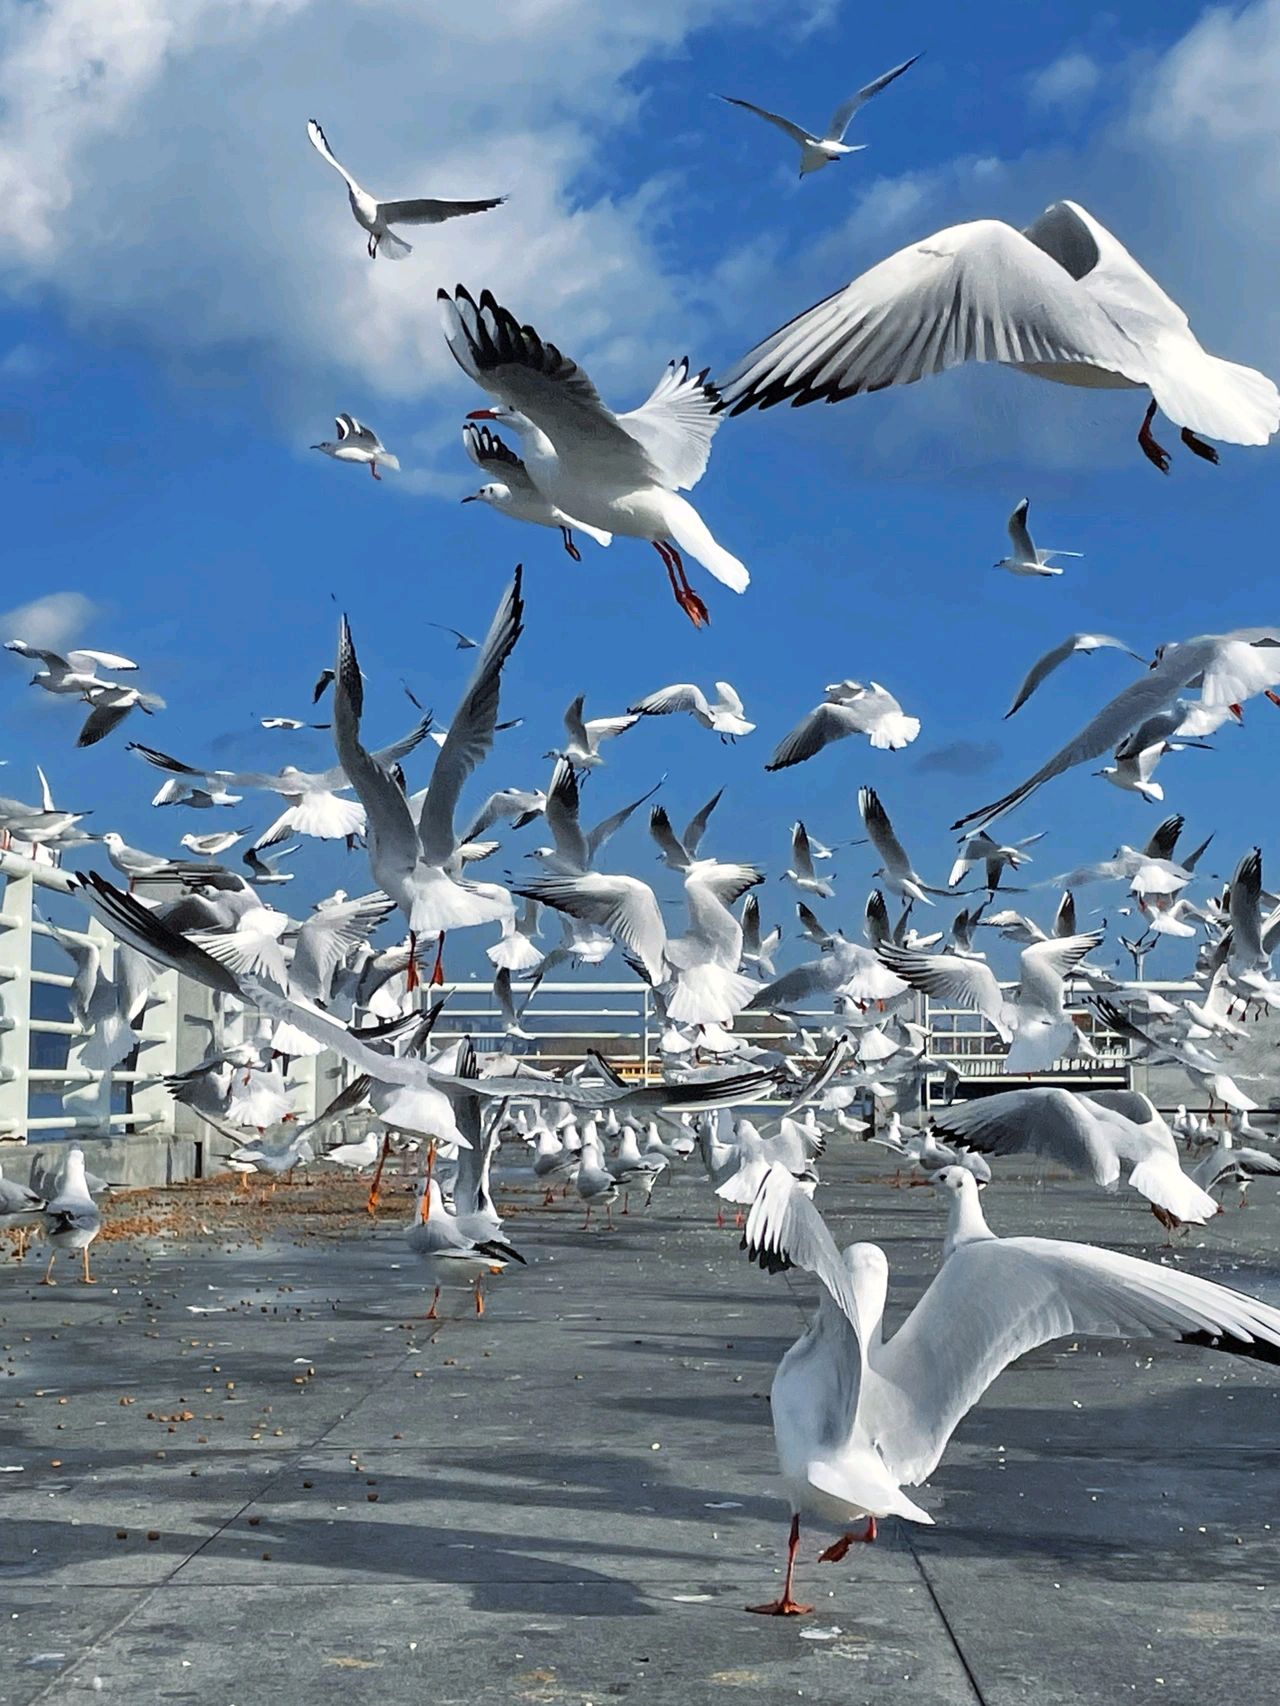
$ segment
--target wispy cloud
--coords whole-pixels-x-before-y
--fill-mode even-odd
[[[19,638],[34,647],[60,652],[82,636],[90,623],[99,613],[99,607],[87,597],[77,592],[63,591],[44,595],[37,599],[0,613],[0,644]]]
[[[1083,103],[1097,87],[1101,79],[1101,72],[1096,62],[1086,53],[1075,51],[1063,55],[1031,78],[1028,87],[1028,95],[1033,104],[1048,107],[1068,106]]]
[[[922,753],[915,760],[913,767],[918,774],[946,774],[958,776],[974,776],[990,769],[1000,755],[1001,749],[998,743],[989,741],[982,742],[960,739]]]

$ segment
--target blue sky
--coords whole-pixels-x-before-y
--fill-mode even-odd
[[[1143,403],[1126,393],[1075,394],[1003,372],[970,372],[834,408],[773,412],[727,423],[694,500],[715,533],[753,573],[742,599],[699,577],[714,625],[698,635],[674,607],[655,553],[630,540],[571,564],[554,535],[457,502],[476,482],[457,439],[463,413],[481,402],[448,362],[435,315],[437,285],[484,286],[586,365],[611,402],[632,407],[674,354],[721,367],[777,324],[909,240],[978,214],[1026,224],[1053,198],[1080,199],[1156,274],[1212,351],[1280,373],[1279,6],[1124,5],[1086,19],[1079,5],[926,7],[869,18],[853,6],[705,0],[513,0],[500,36],[469,14],[443,20],[394,1],[53,0],[41,9],[7,0],[0,9],[0,439],[7,480],[7,606],[70,591],[92,602],[70,640],[129,652],[169,709],[77,754],[74,710],[28,689],[18,659],[0,670],[5,792],[31,795],[41,760],[60,799],[143,846],[172,849],[183,831],[269,821],[267,801],[215,815],[149,809],[157,777],[124,752],[126,737],[227,768],[327,762],[326,736],[263,734],[256,716],[307,713],[308,690],[347,609],[368,677],[368,730],[391,738],[413,719],[400,679],[446,718],[468,662],[427,620],[481,631],[515,561],[527,564],[528,629],[508,672],[503,712],[524,717],[474,787],[538,784],[565,705],[579,691],[598,715],[672,680],[732,681],[760,732],[730,749],[685,719],[652,720],[623,737],[585,789],[584,813],[602,815],[658,780],[676,820],[725,784],[711,851],[783,871],[795,814],[828,842],[856,833],[856,787],[875,784],[919,868],[941,881],[952,853],[948,822],[1019,779],[1129,678],[1122,655],[1074,659],[1010,725],[1000,718],[1029,661],[1075,628],[1115,632],[1144,654],[1164,640],[1275,620],[1276,451],[1226,449],[1216,470],[1181,452],[1163,480],[1133,444]],[[1217,872],[1253,842],[1275,845],[1269,777],[1280,724],[1261,700],[1207,752],[1167,759],[1159,778],[1196,837],[1217,829]],[[409,261],[370,266],[340,187],[305,143],[312,113],[359,177],[380,193],[511,194],[499,214],[419,234]],[[1010,835],[1050,830],[1026,875],[1037,880],[1150,833],[1159,811],[1082,773],[1050,787],[1006,822]],[[837,678],[879,679],[925,724],[915,747],[891,756],[848,741],[784,776],[762,771],[773,742]],[[855,120],[865,151],[801,185],[786,139],[711,95],[735,93],[816,124],[850,88],[922,49],[926,57]],[[1021,582],[993,572],[1009,510],[1025,494],[1040,539],[1086,553],[1059,581]],[[405,466],[382,483],[309,452],[341,408],[371,421]],[[360,855],[309,851],[285,900],[296,911],[328,888],[368,886]],[[857,849],[838,860],[839,921],[854,929],[873,861]],[[640,830],[614,843],[610,863],[657,877]],[[793,895],[773,880],[761,900],[767,921],[791,917]],[[533,829],[498,856],[513,868]],[[1181,966],[1166,944],[1150,970]]]

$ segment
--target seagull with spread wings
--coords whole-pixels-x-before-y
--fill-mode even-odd
[[[1183,1272],[1094,1246],[1038,1237],[1001,1238],[985,1223],[977,1180],[962,1166],[943,1167],[930,1181],[948,1208],[942,1266],[914,1309],[889,1340],[883,1336],[890,1267],[881,1248],[866,1242],[839,1250],[820,1214],[785,1167],[771,1165],[748,1216],[744,1244],[750,1257],[771,1274],[798,1266],[820,1281],[819,1306],[808,1328],[779,1364],[770,1396],[779,1466],[792,1511],[785,1582],[778,1600],[749,1609],[768,1615],[806,1615],[792,1594],[802,1512],[839,1527],[843,1535],[820,1555],[819,1562],[837,1562],[859,1541],[875,1540],[877,1519],[891,1515],[926,1524],[934,1519],[902,1489],[922,1485],[937,1468],[957,1427],[999,1374],[1026,1352],[1065,1337],[1146,1338],[1188,1343],[1273,1363],[1280,1362],[1280,1311],[1234,1290]]]
[[[1142,452],[1165,473],[1171,460],[1149,430],[1158,407],[1178,426],[1187,449],[1213,463],[1219,456],[1205,438],[1262,446],[1280,429],[1280,391],[1261,373],[1209,355],[1194,337],[1185,314],[1099,221],[1076,203],[1060,200],[1022,231],[992,218],[953,226],[909,245],[772,333],[731,368],[719,386],[726,407],[735,413],[789,402],[795,407],[913,383],[967,362],[997,362],[1057,383],[1090,388],[1138,389],[1152,396],[1138,436]]]
[[[650,541],[663,560],[676,601],[698,628],[709,621],[706,606],[689,584],[680,552],[686,552],[732,591],[743,593],[750,579],[745,566],[714,540],[697,510],[678,493],[698,483],[707,466],[718,421],[719,394],[704,373],[692,374],[687,359],[670,363],[645,403],[621,415],[607,407],[584,369],[483,291],[477,303],[462,285],[438,292],[446,340],[460,368],[499,403],[471,414],[470,420],[506,421],[523,440],[525,469],[539,493],[564,514],[610,534]]]
[[[743,99],[720,95],[721,100],[749,111],[776,127],[797,143],[801,150],[800,179],[854,152],[863,150],[866,145],[846,143],[844,139],[852,119],[865,103],[888,86],[915,64],[921,56],[917,54],[878,77],[839,104],[822,135],[815,135],[792,121]]]
[[[874,680],[867,684],[847,680],[827,685],[825,700],[812,709],[781,741],[764,768],[773,772],[808,760],[830,743],[856,734],[865,734],[874,749],[893,751],[902,750],[919,736],[920,720],[904,713],[895,696]]]
[[[378,256],[392,260],[403,259],[411,253],[411,246],[389,228],[394,225],[414,224],[433,225],[461,216],[489,211],[501,205],[507,198],[497,197],[471,201],[429,199],[379,200],[363,189],[332,153],[322,128],[314,118],[307,122],[307,136],[319,154],[345,181],[353,218],[368,234],[367,252],[371,260]]]
[[[400,465],[398,458],[386,450],[376,432],[349,414],[336,415],[335,421],[338,437],[336,441],[325,441],[310,446],[337,461],[367,464],[375,481],[380,479],[379,464],[398,472]]]

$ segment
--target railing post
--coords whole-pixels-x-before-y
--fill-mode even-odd
[[[30,876],[17,877],[5,874],[2,892],[3,911],[11,924],[0,933],[0,1138],[25,1142],[27,1133],[29,1078],[33,882]]]

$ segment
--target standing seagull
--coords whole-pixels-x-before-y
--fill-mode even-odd
[[[671,362],[642,406],[620,415],[607,407],[584,370],[482,291],[478,304],[461,284],[452,293],[438,291],[446,339],[458,366],[501,403],[472,413],[472,420],[506,420],[524,441],[526,471],[544,497],[579,522],[614,534],[649,541],[662,557],[677,602],[697,628],[710,621],[705,605],[688,583],[680,552],[686,552],[731,590],[742,593],[750,582],[746,567],[715,541],[700,515],[678,492],[693,487],[704,475],[718,421],[719,395],[704,373],[691,374],[687,359]]]
[[[1061,1338],[1159,1339],[1192,1344],[1274,1363],[1280,1360],[1280,1312],[1244,1294],[1195,1276],[1086,1244],[1034,1237],[999,1238],[984,1221],[976,1178],[960,1166],[943,1167],[930,1181],[948,1207],[949,1221],[941,1268],[914,1309],[888,1341],[882,1331],[890,1268],[881,1248],[864,1242],[839,1251],[821,1216],[783,1166],[772,1165],[750,1210],[743,1243],[750,1256],[771,1273],[797,1265],[820,1280],[819,1307],[807,1330],[780,1363],[770,1394],[779,1465],[792,1513],[785,1584],[779,1600],[749,1609],[771,1615],[802,1616],[813,1608],[796,1603],[792,1589],[802,1510],[841,1527],[866,1517],[865,1532],[846,1532],[818,1560],[836,1563],[856,1541],[875,1539],[876,1518],[891,1514],[927,1524],[934,1519],[901,1489],[926,1482],[941,1461],[954,1430],[998,1375],[1022,1354]]]
[[[866,101],[880,92],[915,64],[921,55],[915,55],[861,88],[836,108],[824,133],[818,137],[786,118],[737,97],[719,96],[721,100],[752,112],[790,136],[801,149],[800,178],[804,177],[855,151],[862,151],[866,145],[850,145],[843,142],[850,122]]]
[[[1077,552],[1036,547],[1028,530],[1027,522],[1029,499],[1024,498],[1017,504],[1008,521],[1007,528],[1013,553],[1000,559],[993,566],[1023,577],[1045,577],[1063,574],[1063,570],[1049,561],[1056,556],[1079,558],[1084,554]]]
[[[981,220],[950,227],[902,249],[768,336],[731,369],[718,388],[732,413],[790,401],[793,407],[911,383],[968,362],[998,362],[1053,382],[1084,387],[1146,390],[1152,395],[1138,437],[1141,450],[1164,473],[1171,460],[1149,431],[1158,406],[1182,431],[1182,442],[1195,454],[1216,464],[1219,455],[1200,435],[1245,445],[1265,445],[1280,427],[1280,392],[1265,375],[1208,354],[1197,341],[1184,314],[1106,228],[1076,203],[1061,200],[1021,232],[999,220]]]
[[[369,464],[374,480],[380,480],[378,469],[379,463],[397,472],[401,469],[398,459],[386,450],[376,433],[348,413],[334,417],[339,439],[335,442],[326,441],[310,446],[336,460]]]
[[[307,126],[308,138],[319,154],[341,175],[347,186],[351,210],[357,222],[369,235],[367,250],[370,260],[381,253],[384,258],[398,260],[411,254],[411,246],[388,228],[395,224],[438,224],[455,217],[488,211],[502,204],[504,197],[472,201],[448,201],[429,199],[411,199],[395,201],[380,201],[366,192],[332,154],[323,131],[316,120],[310,119]]]
[[[80,1250],[82,1257],[82,1278],[84,1284],[96,1284],[89,1267],[89,1246],[99,1234],[101,1217],[87,1187],[83,1152],[78,1146],[70,1148],[59,1187],[44,1209],[44,1230],[52,1249],[42,1284],[56,1285],[52,1272],[59,1249]]]

